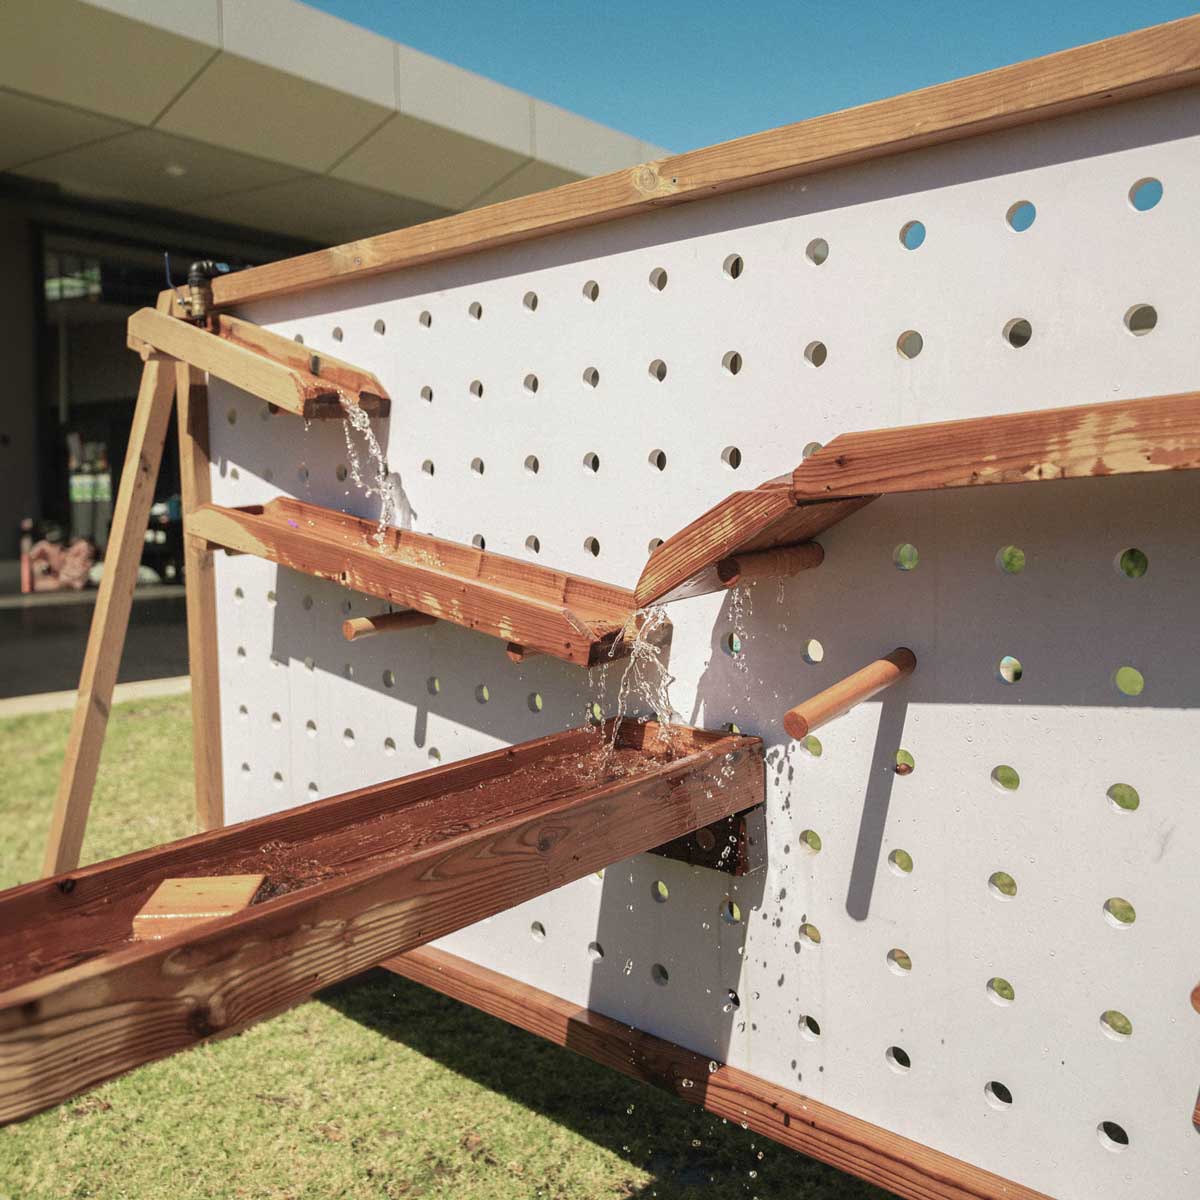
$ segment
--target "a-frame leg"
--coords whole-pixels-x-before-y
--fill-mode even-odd
[[[196,819],[198,831],[219,828],[224,820],[214,557],[206,542],[187,533],[187,521],[196,506],[211,501],[206,377],[203,372],[180,361],[175,365],[182,505],[185,525],[184,552],[187,606],[188,649],[192,712]]]
[[[104,564],[104,569],[91,626],[44,862],[44,873],[50,875],[75,868],[78,862],[112,698],[127,629],[148,520],[163,451],[175,385],[175,361],[152,355],[144,366]]]

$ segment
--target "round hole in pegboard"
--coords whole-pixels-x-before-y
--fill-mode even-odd
[[[814,735],[810,734],[800,740],[799,744],[804,751],[812,757],[817,758],[821,757],[823,753],[823,745],[820,740]]]
[[[355,734],[352,728],[347,727],[343,731],[343,742],[346,747],[352,747],[355,743]]]
[[[1113,927],[1121,929],[1130,927],[1136,921],[1136,912],[1133,905],[1126,899],[1119,897],[1111,897],[1104,902],[1103,911],[1105,918]]]
[[[588,386],[593,388],[597,387],[600,380],[600,374],[597,368],[593,366],[588,366],[582,373],[582,380]]]
[[[585,470],[590,473],[594,473],[598,472],[600,465],[599,455],[594,452],[588,452],[583,456],[582,465]]]
[[[275,771],[272,776],[272,785],[278,789],[282,789],[284,782],[283,774],[279,771]]]
[[[815,454],[822,449],[822,443],[815,441],[810,441],[803,447],[802,454],[802,461],[810,458]]]
[[[799,1022],[800,1032],[802,1037],[809,1041],[816,1041],[821,1035],[821,1027],[818,1021],[810,1015],[800,1015]]]
[[[604,720],[603,711],[599,703],[593,700],[588,703],[586,707],[586,715],[589,722],[596,724],[600,723]]]
[[[658,903],[666,903],[669,899],[670,894],[668,886],[663,880],[659,879],[653,881],[651,885],[651,895],[653,900]]]
[[[1129,190],[1128,197],[1131,205],[1137,212],[1145,212],[1155,208],[1162,198],[1164,189],[1161,181],[1154,177],[1144,177],[1133,184]]]
[[[231,481],[236,482],[240,479],[240,470],[236,467],[231,467],[229,474]]]
[[[373,329],[374,333],[383,336],[386,332],[386,325],[385,321],[381,319],[376,319],[373,324]]]
[[[251,772],[251,765],[247,762],[243,761],[240,766],[241,773],[244,775],[249,775]]]
[[[428,310],[424,310],[419,313],[418,321],[421,326],[425,328],[430,328],[432,324],[432,315]]]
[[[740,924],[743,920],[741,907],[734,899],[727,897],[721,905],[721,918],[726,924],[735,925]]]
[[[1154,306],[1146,303],[1141,303],[1131,306],[1124,315],[1124,323],[1128,331],[1135,336],[1144,336],[1156,328],[1158,321],[1158,314]]]
[[[986,990],[989,998],[994,1003],[1000,1006],[1008,1006],[1015,1002],[1015,990],[1009,981],[1001,977],[993,977],[987,981]]]
[[[730,632],[722,639],[722,647],[724,651],[732,656],[740,654],[743,648],[742,640],[737,632]]]
[[[356,670],[353,664],[349,663],[345,663],[343,668],[343,672],[346,678],[353,679],[356,675]]]
[[[647,552],[652,553],[664,544],[664,539],[655,537],[650,539],[647,545]]]
[[[737,351],[726,351],[722,358],[722,367],[728,373],[735,376],[740,373],[743,365],[743,360],[741,354]]]
[[[725,275],[732,279],[738,279],[742,275],[744,268],[744,261],[741,255],[734,253],[726,256],[723,263],[723,270]]]
[[[649,374],[659,382],[664,381],[667,375],[667,367],[665,362],[660,359],[653,359],[648,368]]]
[[[239,586],[234,589],[234,595],[235,603],[241,604],[244,599],[244,591],[242,587]]]
[[[582,293],[585,299],[594,302],[599,298],[600,290],[598,282],[594,280],[589,280],[584,283]]]
[[[822,849],[822,840],[819,834],[815,830],[809,829],[803,829],[799,835],[799,843],[805,850],[813,854],[819,853]]]
[[[318,784],[314,781],[310,781],[307,785],[307,791],[310,796],[315,798],[319,792]]]
[[[604,957],[604,950],[601,944],[596,941],[588,942],[587,951],[588,957],[593,963],[601,961]]]
[[[915,770],[915,757],[903,747],[896,751],[894,758],[894,773],[901,776],[911,775]]]
[[[385,669],[382,673],[382,682],[385,688],[392,689],[395,685],[396,679],[394,671],[390,669]]]
[[[807,344],[803,352],[804,359],[811,367],[819,368],[824,365],[828,357],[828,352],[826,344],[818,339]]]
[[[540,470],[540,459],[535,455],[531,454],[526,456],[523,464],[525,471],[535,476]]]
[[[995,559],[997,568],[1007,574],[1019,574],[1025,569],[1026,561],[1026,555],[1023,549],[1014,545],[1007,545],[998,550]]]
[[[822,936],[818,927],[814,924],[806,922],[799,926],[799,936],[801,941],[811,946],[819,946],[822,940]]]
[[[435,763],[440,763],[442,760],[442,755],[440,751],[437,747],[430,747],[427,752],[427,757],[430,762]]]
[[[335,326],[330,333],[334,341],[341,342],[344,340],[344,330],[339,326]]]
[[[471,471],[477,475],[483,475],[485,471],[485,463],[480,457],[476,457],[471,460],[470,467]]]
[[[1021,200],[1011,204],[1006,213],[1006,222],[1009,228],[1015,232],[1021,233],[1029,229],[1035,221],[1037,213],[1035,205],[1027,200]]]
[[[885,957],[889,967],[897,975],[904,976],[912,971],[912,960],[910,955],[904,950],[900,948],[892,948]]]
[[[249,713],[248,705],[242,704],[238,708],[238,715],[242,720],[248,719]]]
[[[487,684],[482,684],[477,685],[474,692],[476,701],[481,704],[487,703],[490,699],[490,690]]]
[[[1138,579],[1144,577],[1148,570],[1148,556],[1141,550],[1135,547],[1130,547],[1121,551],[1114,559],[1114,568],[1121,577],[1128,579]]]
[[[235,425],[237,420],[237,409],[231,406],[227,411],[226,416],[227,422],[231,425]]]
[[[308,482],[310,475],[310,471],[306,464],[301,464],[297,472],[297,476],[301,482]]]
[[[741,1002],[739,995],[735,989],[727,989],[725,1001],[722,1006],[723,1012],[729,1012],[739,1010]]]
[[[1113,674],[1113,682],[1118,691],[1127,696],[1134,697],[1141,695],[1144,690],[1145,682],[1143,674],[1135,667],[1128,665],[1122,665]]]
[[[667,457],[664,451],[656,448],[650,451],[648,458],[649,465],[660,472],[664,470],[667,464]]]
[[[396,752],[396,742],[391,736],[384,738],[383,749],[386,756],[393,756]]]
[[[1140,804],[1140,797],[1138,791],[1131,785],[1124,783],[1115,783],[1107,789],[1106,794],[1112,808],[1119,812],[1132,812],[1137,810]]]
[[[830,248],[826,239],[818,237],[809,241],[805,250],[805,255],[810,262],[817,266],[823,265],[829,257]]]
[[[1015,898],[1018,889],[1016,881],[1009,873],[1002,871],[995,871],[988,877],[988,887],[990,892],[995,898],[1006,901]]]
[[[481,534],[476,534],[472,536],[471,541],[472,546],[477,549],[482,550],[486,550],[486,538]]]
[[[526,391],[531,394],[536,394],[539,388],[539,381],[537,375],[533,373],[527,373],[523,380],[523,386]]]
[[[236,656],[241,659],[245,659],[247,655],[245,647],[239,644],[236,648]]]
[[[542,696],[539,692],[531,692],[527,698],[527,705],[530,711],[534,713],[538,713],[542,712],[544,705],[544,700]]]
[[[920,220],[910,220],[901,227],[899,237],[902,246],[909,251],[918,249],[924,242],[926,238],[926,228]]]
[[[344,464],[338,464],[335,469],[335,477],[340,482],[344,482],[348,476],[348,467]]]
[[[303,661],[304,663],[305,669],[311,672],[315,670],[315,658],[311,655],[305,657]]]
[[[924,344],[923,336],[917,331],[909,329],[901,333],[897,339],[896,348],[899,355],[906,360],[913,360],[922,352]]]
[[[914,865],[912,857],[906,850],[898,848],[892,851],[888,857],[888,864],[893,873],[899,876],[904,876],[912,873]]]
[[[300,333],[298,333],[293,336],[293,341],[298,344],[303,345],[305,341],[304,336]]]
[[[432,477],[435,473],[435,463],[430,459],[425,459],[421,465],[421,472]]]
[[[649,273],[648,282],[653,289],[660,292],[664,290],[668,282],[668,275],[666,270],[661,267],[656,267]]]
[[[894,548],[892,556],[893,562],[897,569],[908,572],[915,569],[919,562],[919,553],[915,545],[908,543],[901,543]]]
[[[820,664],[823,660],[825,652],[822,643],[818,640],[813,638],[806,641],[802,650],[802,656],[805,662],[811,665]]]
[[[427,678],[426,683],[426,689],[429,694],[436,695],[440,693],[441,689],[441,681],[439,677],[435,675]]]
[[[280,713],[276,711],[270,714],[270,722],[273,728],[279,728],[282,724],[282,718]]]
[[[539,942],[544,941],[546,937],[546,930],[543,923],[535,920],[530,924],[530,934],[533,940]]]
[[[314,605],[314,601],[311,594],[304,594],[302,598],[302,608],[306,611],[310,611]]]
[[[483,313],[483,306],[477,301],[472,301],[468,307],[468,315],[475,320],[481,320]]]
[[[530,534],[525,540],[525,546],[528,551],[534,554],[540,553],[541,546],[540,539],[535,535]]]
[[[1102,1145],[1111,1152],[1118,1153],[1122,1152],[1128,1148],[1130,1141],[1127,1131],[1120,1125],[1112,1121],[1106,1120],[1099,1123],[1097,1127],[1097,1135]]]
[[[985,1085],[985,1096],[989,1104],[998,1110],[1005,1110],[1012,1106],[1013,1097],[1009,1088],[1003,1082],[992,1080]]]
[[[1106,1010],[1100,1016],[1100,1026],[1105,1035],[1114,1040],[1121,1041],[1127,1040],[1132,1036],[1133,1028],[1131,1020],[1123,1013],[1118,1010]]]
[[[890,1046],[885,1052],[885,1059],[889,1067],[894,1071],[900,1074],[906,1074],[911,1068],[911,1059],[908,1053],[902,1048],[898,1046]]]
[[[990,773],[990,777],[994,785],[1005,791],[1016,791],[1020,785],[1020,775],[1013,767],[1002,764],[994,767]]]
[[[474,378],[469,385],[469,394],[478,399],[483,397],[484,391],[484,386],[480,380]]]
[[[522,302],[523,306],[527,311],[532,312],[536,311],[538,307],[539,301],[537,294],[532,291],[528,291],[524,294]]]
[[[996,671],[998,679],[1005,684],[1010,685],[1020,682],[1023,677],[1023,666],[1018,659],[1010,655],[1004,655],[998,662]]]
[[[1002,336],[1009,345],[1015,348],[1021,348],[1027,345],[1032,337],[1032,324],[1027,318],[1019,317],[1010,319],[1003,327]]]
[[[653,963],[651,969],[651,977],[654,983],[660,986],[666,986],[669,982],[669,973],[666,967],[660,963]]]
[[[322,375],[323,365],[320,355],[314,353],[309,356],[308,363],[308,367],[309,373],[315,376]]]
[[[594,557],[598,557],[600,553],[600,544],[598,539],[594,536],[590,536],[584,540],[583,549]]]
[[[721,459],[725,466],[732,470],[738,470],[742,463],[742,451],[736,446],[726,446],[721,453]]]

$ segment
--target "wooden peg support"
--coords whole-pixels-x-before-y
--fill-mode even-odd
[[[766,837],[765,806],[758,805],[753,808],[725,817],[653,849],[648,853],[735,876],[745,876],[766,866]]]
[[[380,633],[394,632],[437,624],[438,617],[411,610],[406,610],[367,617],[349,618],[342,623],[343,636],[348,641],[354,641]]]
[[[819,543],[810,541],[795,545],[733,555],[723,559],[717,565],[718,578],[725,588],[732,588],[741,584],[749,585],[764,579],[792,576],[804,570],[819,566],[824,560],[824,549]]]
[[[804,738],[813,730],[846,712],[853,707],[896,683],[915,669],[916,657],[909,648],[900,647],[841,680],[837,683],[787,711],[784,716],[784,729],[794,739]]]
[[[535,649],[529,648],[517,643],[509,642],[506,646],[506,656],[513,662],[518,664],[524,662],[527,658],[538,656],[541,652]]]

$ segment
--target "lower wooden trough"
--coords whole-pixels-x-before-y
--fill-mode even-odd
[[[400,953],[762,802],[764,790],[762,746],[756,738],[627,720],[568,731],[0,892],[0,1123],[20,1119],[132,1068],[279,1013],[316,991]],[[150,940],[134,940],[133,920],[165,879],[264,875],[251,904],[239,911]]]

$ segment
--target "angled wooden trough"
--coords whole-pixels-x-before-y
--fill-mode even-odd
[[[385,527],[381,534],[374,523],[292,499],[279,498],[259,507],[227,508],[210,504],[201,505],[186,519],[187,532],[214,547],[260,556],[306,574],[331,580],[422,613],[495,636],[525,648],[586,666],[607,655],[635,613],[632,591],[405,529]]]
[[[19,1119],[122,1072],[281,1012],[319,989],[521,902],[763,802],[762,746],[756,738],[627,721],[615,730],[611,724],[568,731],[11,889],[0,895],[0,1122]],[[239,912],[150,940],[133,940],[133,921],[165,879],[264,875],[254,902]]]
[[[766,482],[752,491],[735,492],[654,550],[634,590],[638,607],[721,590],[739,582],[744,564],[763,563],[766,569],[785,574],[820,563],[820,556],[795,554],[772,565],[767,553],[789,547],[798,552],[815,536],[882,495],[957,487],[1032,482],[1200,468],[1200,392],[841,434],[784,476]]]

